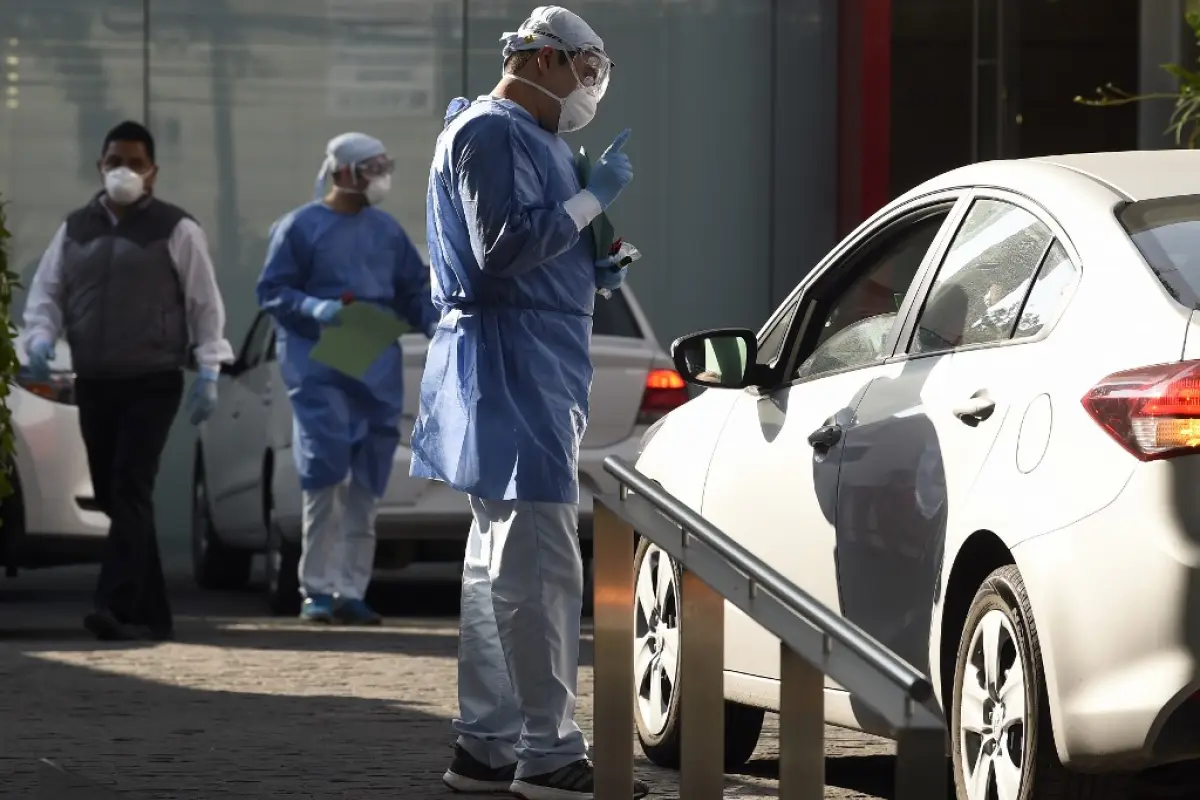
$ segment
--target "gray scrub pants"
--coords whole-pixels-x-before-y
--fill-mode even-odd
[[[467,543],[462,584],[459,683],[460,716],[453,722],[459,745],[480,762],[496,767],[517,763],[517,778],[548,773],[586,757],[587,743],[575,720],[581,609],[584,581],[577,529],[578,505],[469,498],[474,518]]]
[[[303,492],[303,522],[302,553],[299,564],[299,579],[302,596],[329,595],[350,600],[364,599],[372,575],[376,544],[375,523],[378,501],[370,491],[356,482],[352,481],[317,490]]]

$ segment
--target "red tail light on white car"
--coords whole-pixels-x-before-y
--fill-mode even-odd
[[[687,402],[689,398],[686,384],[680,375],[672,369],[653,369],[647,374],[645,387],[637,420],[638,425],[653,424],[671,411]]]
[[[22,366],[17,374],[15,382],[24,389],[49,401],[60,404],[75,405],[74,375],[69,373],[53,372],[46,378],[35,377],[28,367]]]
[[[1085,395],[1082,401],[1085,408],[1101,427],[1130,453],[1142,461],[1151,461],[1200,452],[1200,360],[1144,367],[1115,373],[1103,379]]]

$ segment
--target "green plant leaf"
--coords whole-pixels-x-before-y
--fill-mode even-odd
[[[1196,92],[1200,87],[1200,73],[1195,72],[1177,64],[1164,64],[1159,67],[1181,82],[1181,91]]]
[[[1161,92],[1142,94],[1134,94],[1118,88],[1110,83],[1096,89],[1096,98],[1074,97],[1074,103],[1091,107],[1115,107],[1148,100],[1172,100],[1174,105],[1165,133],[1173,137],[1177,145],[1195,148],[1200,141],[1200,72],[1190,69],[1178,64],[1168,63],[1159,67],[1178,81],[1176,92]],[[1200,9],[1185,13],[1186,22],[1200,42]]]
[[[1197,39],[1200,40],[1200,11],[1187,11],[1185,14],[1185,19],[1186,23],[1193,32]]]

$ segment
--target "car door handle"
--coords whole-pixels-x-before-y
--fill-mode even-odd
[[[822,451],[827,451],[839,442],[841,438],[843,429],[840,425],[833,424],[829,424],[821,427],[812,432],[808,437],[809,444],[815,449]]]
[[[957,405],[952,409],[952,413],[967,425],[975,425],[986,420],[993,414],[996,404],[992,398],[985,396],[971,398]]]

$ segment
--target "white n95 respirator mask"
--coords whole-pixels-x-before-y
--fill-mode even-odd
[[[377,205],[383,201],[389,193],[391,188],[391,174],[375,177],[370,179],[363,192],[364,198],[369,204],[373,206]]]
[[[566,98],[559,97],[545,87],[521,76],[508,74],[506,77],[533,87],[559,102],[561,109],[557,127],[557,133],[570,133],[580,130],[592,121],[597,113],[599,97],[587,88],[579,84]]]
[[[580,85],[564,99],[560,101],[562,106],[558,126],[558,133],[567,133],[580,130],[592,121],[597,113],[599,98],[585,88]]]
[[[111,200],[118,205],[130,205],[141,198],[145,190],[144,181],[141,175],[126,167],[118,167],[104,173],[104,184],[106,193]]]

